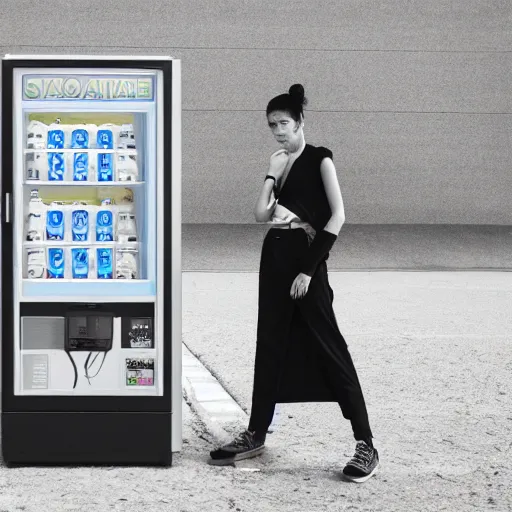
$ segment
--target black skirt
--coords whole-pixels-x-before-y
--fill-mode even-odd
[[[328,280],[326,260],[320,263],[311,279],[306,296],[293,300],[290,295],[292,284],[299,273],[301,259],[310,246],[304,229],[285,229],[271,228],[265,238],[260,259],[257,339],[253,395],[250,425],[251,430],[266,431],[272,420],[276,403],[311,402],[338,402],[345,418],[351,420],[358,438],[371,437],[366,408],[358,377],[346,343],[339,329],[332,306],[334,294]]]

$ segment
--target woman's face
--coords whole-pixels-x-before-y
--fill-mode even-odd
[[[296,121],[290,116],[289,112],[283,111],[273,111],[268,116],[268,123],[274,137],[283,148],[292,150],[299,146],[303,136],[302,131],[301,123]]]

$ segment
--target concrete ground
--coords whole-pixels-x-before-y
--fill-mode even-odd
[[[344,483],[339,474],[355,448],[349,426],[336,404],[281,404],[274,433],[268,436],[266,453],[260,458],[239,463],[234,467],[213,467],[206,464],[208,452],[224,435],[245,427],[250,404],[257,315],[257,266],[260,246],[256,236],[247,235],[247,244],[237,247],[229,236],[224,247],[218,233],[203,241],[200,251],[194,237],[184,231],[183,265],[186,270],[183,275],[183,339],[186,351],[196,355],[239,405],[240,415],[212,426],[189,394],[183,405],[183,449],[170,468],[0,468],[0,512],[116,511],[149,510],[153,511],[320,512],[363,511],[402,512],[512,510],[511,478],[512,474],[512,274],[507,259],[508,233],[501,229],[499,239],[490,235],[469,237],[457,251],[466,254],[457,265],[457,253],[442,253],[450,271],[423,272],[420,264],[428,264],[423,255],[415,271],[367,272],[364,265],[377,259],[398,269],[400,255],[379,258],[372,253],[377,249],[390,256],[397,248],[395,235],[387,237],[389,244],[366,245],[352,261],[354,271],[336,272],[337,265],[329,265],[336,317],[351,351],[363,386],[382,466],[380,473],[363,485]],[[419,238],[411,232],[399,248],[405,255],[421,254],[413,249]],[[459,271],[482,266],[485,243],[490,249],[489,265],[504,271]],[[215,258],[225,254],[233,257],[215,265]],[[447,247],[433,236],[434,247]],[[234,268],[222,268],[234,261]]]
[[[268,437],[267,452],[260,458],[239,463],[234,467],[214,467],[206,465],[207,453],[218,441],[184,403],[184,446],[171,468],[0,468],[0,511],[52,512],[69,511],[127,511],[142,510],[188,512],[216,511],[259,512],[322,512],[359,511],[400,512],[512,510],[511,478],[512,416],[510,401],[512,394],[512,274],[496,272],[334,272],[330,274],[338,322],[348,342],[363,386],[382,463],[381,473],[363,485],[349,484],[339,477],[344,463],[352,454],[354,446],[349,427],[335,404],[282,405],[276,431]],[[257,273],[192,273],[183,274],[183,336],[185,344],[208,366],[243,407],[249,408],[255,338]],[[235,430],[245,425],[242,419],[236,425],[226,426]]]
[[[336,404],[297,404],[281,405],[276,431],[268,437],[267,453],[258,459],[238,464],[260,470],[248,475],[244,482],[237,480],[225,495],[242,504],[240,510],[329,510],[420,511],[512,510],[512,494],[510,490],[512,443],[512,315],[512,274],[507,272],[366,272],[330,272],[330,281],[335,293],[335,310],[340,327],[348,343],[363,386],[382,466],[380,474],[360,487],[341,482],[339,472],[355,448],[349,426]],[[249,411],[250,404],[257,315],[257,273],[198,273],[184,273],[183,342],[219,380],[244,410]],[[234,468],[215,468],[218,475],[239,475]],[[225,425],[228,431],[245,426],[241,421],[236,425]],[[250,489],[258,503],[246,501]]]

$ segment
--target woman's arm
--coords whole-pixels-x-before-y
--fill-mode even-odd
[[[345,220],[344,206],[336,171],[334,164],[331,158],[324,158],[321,163],[320,170],[327,198],[332,212],[331,217],[323,229],[337,236],[338,235]]]
[[[327,157],[321,161],[320,170],[326,194],[331,210],[331,217],[323,229],[317,232],[314,239],[305,255],[301,264],[301,274],[312,277],[319,263],[328,254],[335,242],[345,220],[344,209],[343,202],[334,164],[331,158]],[[292,294],[294,289],[292,285]]]
[[[276,200],[271,201],[271,193],[274,186],[282,176],[289,159],[288,152],[284,149],[280,149],[271,155],[270,160],[270,167],[267,175],[273,176],[276,179],[265,179],[263,187],[255,207],[254,212],[255,218],[257,222],[266,222],[270,220],[275,209],[276,205]]]
[[[255,218],[257,222],[266,222],[270,220],[275,209],[276,205],[276,200],[271,201],[271,195],[274,185],[274,180],[270,179],[266,179],[263,186],[255,207],[254,212]]]

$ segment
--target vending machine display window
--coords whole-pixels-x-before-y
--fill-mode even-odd
[[[21,261],[22,279],[21,292],[29,296],[43,295],[48,289],[46,280],[57,278],[62,285],[59,290],[72,290],[67,281],[84,280],[88,287],[96,280],[109,285],[113,291],[127,288],[120,280],[134,281],[140,293],[154,293],[156,270],[156,238],[152,227],[156,213],[156,157],[149,139],[156,130],[154,116],[149,108],[144,112],[126,112],[54,111],[56,100],[52,100],[47,111],[33,110],[30,103],[23,111],[24,138],[21,206],[24,220]]]

